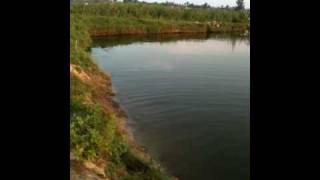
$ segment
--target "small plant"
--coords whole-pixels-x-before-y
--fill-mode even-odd
[[[114,126],[107,124],[111,121],[105,115],[102,110],[98,105],[88,105],[76,99],[71,99],[71,111],[70,118],[71,120],[70,129],[71,149],[74,153],[77,156],[81,159],[94,159],[100,155],[107,154],[108,148],[113,140],[114,132],[110,132],[110,126]]]

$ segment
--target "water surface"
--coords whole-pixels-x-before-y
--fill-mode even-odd
[[[100,67],[106,71],[111,72],[113,85],[117,93],[117,99],[127,112],[129,116],[128,125],[133,131],[135,138],[139,144],[147,148],[150,154],[156,159],[172,174],[183,180],[249,180],[250,154],[249,146],[250,126],[249,105],[250,97],[250,49],[249,40],[232,37],[209,37],[204,35],[194,36],[165,36],[112,38],[96,40],[92,49],[92,53]]]

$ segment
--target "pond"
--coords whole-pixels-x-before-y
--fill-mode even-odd
[[[250,179],[250,39],[222,35],[211,36],[198,34],[200,35],[133,36],[96,39],[91,52],[100,68],[112,74],[113,87],[117,93],[116,99],[123,106],[129,117],[127,124],[131,130],[138,144],[144,147],[168,172],[182,180],[245,180]]]

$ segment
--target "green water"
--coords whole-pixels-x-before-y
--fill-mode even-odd
[[[222,36],[210,37],[203,35],[196,36],[173,36],[129,37],[101,39],[95,41],[92,53],[100,67],[106,71],[111,72],[113,85],[117,93],[116,98],[125,109],[129,116],[128,124],[137,142],[141,145],[171,173],[182,180],[248,180],[250,175],[250,67],[250,45],[248,39]]]

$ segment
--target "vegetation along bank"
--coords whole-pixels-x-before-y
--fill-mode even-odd
[[[249,20],[247,11],[240,11],[220,9],[197,9],[180,6],[174,7],[155,4],[131,3],[106,3],[102,4],[93,4],[89,5],[79,4],[71,6],[71,15],[75,18],[82,21],[88,26],[91,36],[105,36],[112,35],[135,34],[175,33],[210,33],[227,32],[240,34],[245,33],[248,29]]]

